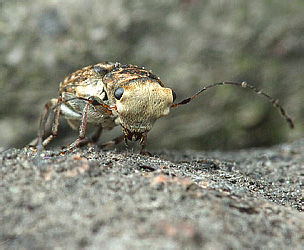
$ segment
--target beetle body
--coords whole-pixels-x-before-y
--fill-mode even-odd
[[[245,82],[238,83],[234,82],[224,82],[214,83],[205,87],[192,96],[185,99],[178,103],[174,103],[176,96],[173,90],[169,88],[165,88],[160,79],[150,71],[143,68],[131,65],[125,65],[118,63],[103,62],[83,68],[68,76],[60,83],[58,99],[51,99],[45,106],[45,112],[41,120],[38,136],[31,144],[40,146],[40,148],[44,147],[57,135],[60,115],[67,119],[70,126],[74,129],[79,128],[79,136],[65,151],[71,150],[79,145],[97,141],[103,129],[111,129],[116,126],[121,126],[123,135],[107,143],[104,143],[103,146],[119,143],[124,139],[127,145],[128,140],[134,141],[138,141],[141,146],[141,153],[146,154],[145,147],[147,138],[147,134],[152,128],[156,120],[169,114],[170,109],[188,103],[206,90],[217,86],[228,85],[233,85],[249,89],[259,95],[266,97],[278,110],[292,128],[294,127],[293,121],[275,99]],[[42,141],[45,125],[48,119],[49,115],[53,110],[55,114],[53,122],[51,135]],[[99,127],[91,139],[86,139],[86,129],[87,123],[91,123]]]
[[[59,104],[52,131],[52,135],[43,142],[43,146],[47,145],[53,137],[57,135],[59,115],[63,116],[68,122],[73,129],[85,130],[86,123],[96,124],[100,129],[111,129],[116,126],[120,125],[123,131],[123,135],[122,139],[136,141],[139,140],[142,147],[141,152],[144,153],[144,150],[147,134],[152,128],[155,121],[161,117],[169,114],[170,108],[175,98],[174,92],[170,89],[165,87],[158,77],[146,69],[131,65],[124,65],[117,63],[111,63],[105,62],[83,68],[66,77],[64,81],[60,83],[58,99],[51,99],[46,105],[47,111]],[[73,146],[77,146],[84,138],[84,134],[79,136],[78,141]],[[83,122],[84,112],[86,112],[86,118]],[[115,139],[117,143],[121,141],[121,139]]]

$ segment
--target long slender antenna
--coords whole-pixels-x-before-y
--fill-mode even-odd
[[[190,97],[185,99],[178,103],[174,104],[171,105],[172,108],[175,107],[186,104],[188,103],[199,95],[206,90],[210,88],[222,85],[233,85],[241,87],[250,89],[259,95],[265,96],[272,104],[274,107],[278,109],[282,117],[286,120],[292,130],[294,128],[294,124],[292,118],[288,116],[284,108],[279,104],[279,100],[274,99],[270,96],[262,91],[257,89],[253,86],[245,82],[240,83],[234,82],[221,82],[219,83],[214,83],[205,87]]]

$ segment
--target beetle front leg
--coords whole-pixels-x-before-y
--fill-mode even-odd
[[[147,134],[148,133],[144,133],[142,136],[142,138],[141,138],[139,143],[141,147],[140,152],[141,155],[145,155],[152,156],[152,154],[150,152],[146,151],[145,146],[146,148]]]

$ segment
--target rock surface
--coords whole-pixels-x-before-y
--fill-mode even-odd
[[[59,248],[70,249],[95,248],[112,249],[140,249],[147,248],[160,249],[201,248],[208,249],[231,248],[247,248],[302,249],[304,244],[303,184],[304,168],[304,139],[290,144],[279,145],[271,148],[244,150],[232,152],[181,152],[163,151],[155,152],[153,157],[143,156],[127,151],[101,151],[96,148],[78,149],[64,156],[57,156],[58,151],[44,151],[38,167],[36,153],[26,149],[11,149],[1,152],[0,235],[0,249],[48,249]]]

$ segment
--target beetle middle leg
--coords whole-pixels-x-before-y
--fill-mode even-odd
[[[116,145],[123,141],[125,136],[124,135],[123,133],[122,135],[121,135],[117,137],[112,140],[102,144],[101,147],[102,148],[104,148],[112,145]]]
[[[92,144],[96,144],[98,141],[103,130],[103,127],[101,126],[100,125],[92,136],[91,138],[87,138],[82,140],[79,144],[80,147],[84,146],[91,143]]]
[[[93,135],[90,140],[90,142],[94,143],[94,144],[98,142],[96,141],[98,141],[101,134],[103,130],[103,127],[101,126],[99,126]]]
[[[70,144],[68,148],[62,151],[62,153],[65,153],[66,151],[70,151],[75,148],[79,146],[82,142],[85,142],[85,136],[87,124],[87,119],[89,106],[91,102],[91,101],[89,98],[86,102],[86,103],[83,110],[82,117],[79,129],[79,133],[78,137],[74,142]]]

